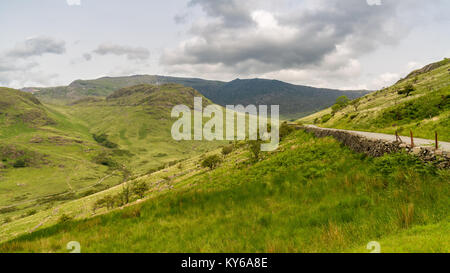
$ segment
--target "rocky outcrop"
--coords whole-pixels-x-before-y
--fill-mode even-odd
[[[450,168],[450,155],[447,151],[437,150],[432,147],[411,147],[411,146],[401,142],[382,140],[372,139],[350,132],[340,130],[303,126],[299,128],[311,133],[312,133],[317,137],[326,137],[331,136],[339,141],[352,150],[359,153],[364,153],[370,156],[377,157],[384,156],[382,155],[397,152],[404,150],[418,157],[425,162],[430,162],[434,164],[439,168]]]

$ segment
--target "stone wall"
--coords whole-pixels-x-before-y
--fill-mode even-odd
[[[300,128],[308,132],[312,133],[317,137],[326,137],[331,136],[339,141],[352,150],[359,153],[364,153],[370,156],[379,157],[387,153],[387,154],[404,150],[418,157],[423,161],[433,163],[439,168],[450,168],[450,155],[448,152],[437,150],[433,147],[414,147],[412,148],[408,145],[404,143],[392,141],[371,139],[349,132],[331,129],[302,126]]]

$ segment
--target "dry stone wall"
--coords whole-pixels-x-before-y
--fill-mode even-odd
[[[351,132],[321,128],[303,126],[299,128],[311,133],[312,133],[317,137],[326,137],[330,136],[336,139],[352,150],[359,153],[364,153],[370,156],[377,157],[384,156],[382,155],[404,150],[418,157],[425,162],[430,162],[434,164],[439,168],[450,168],[450,155],[447,151],[437,150],[433,147],[412,147],[404,143],[392,141],[371,139]]]

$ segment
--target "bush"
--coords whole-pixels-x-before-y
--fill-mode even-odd
[[[37,213],[37,211],[35,210],[29,210],[31,211],[26,212],[25,216],[31,216]]]
[[[332,106],[332,113],[336,113],[338,111],[342,109],[348,105],[350,101],[347,96],[340,96],[340,97],[336,99],[336,104]]]
[[[250,156],[253,161],[258,161],[260,157],[261,150],[261,146],[262,142],[261,140],[252,140],[248,142],[248,148],[250,152]]]
[[[136,195],[140,198],[142,199],[145,195],[149,188],[147,184],[143,181],[135,183],[134,183],[132,187],[132,193]]]
[[[73,220],[73,217],[69,216],[65,214],[63,214],[59,217],[58,222],[59,223],[65,223]]]
[[[101,145],[108,148],[114,149],[118,147],[118,145],[117,144],[112,142],[108,140],[108,136],[104,133],[99,135],[95,134],[93,136],[94,140]]]
[[[16,160],[13,165],[14,168],[23,168],[27,167],[27,163],[25,159],[21,158],[17,160]]]
[[[288,125],[287,122],[283,122],[280,127],[279,132],[280,139],[282,139],[289,135],[290,134],[294,131],[294,129],[293,127]]]
[[[110,167],[111,168],[118,168],[119,164],[113,159],[112,159],[108,153],[104,152],[99,154],[93,159],[96,164],[98,164]]]
[[[12,218],[10,217],[6,217],[3,221],[4,225],[5,224],[12,222]]]
[[[210,169],[210,170],[214,169],[222,162],[221,158],[217,155],[211,155],[213,156],[209,156],[202,161],[201,165],[202,167],[206,167]]]
[[[233,145],[226,145],[228,146],[224,146],[222,149],[222,154],[225,156],[229,154],[233,151]]]
[[[322,123],[326,123],[328,121],[332,118],[332,115],[331,114],[327,114],[321,117],[323,118],[321,119]]]
[[[401,95],[406,94],[406,98],[407,97],[411,94],[410,93],[415,91],[415,89],[413,85],[411,84],[406,85],[403,89],[402,89],[398,91],[398,94]]]

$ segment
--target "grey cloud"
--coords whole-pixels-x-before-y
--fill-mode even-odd
[[[145,60],[149,58],[150,57],[150,53],[148,49],[141,47],[132,47],[113,44],[107,43],[97,46],[99,47],[95,50],[93,52],[100,55],[105,55],[110,54],[117,55],[122,56],[120,55],[125,55],[128,59],[133,60]]]
[[[87,61],[90,61],[92,59],[92,55],[88,53],[84,53],[86,54],[83,54],[83,58]]]
[[[186,13],[182,13],[184,14],[178,14],[174,16],[174,20],[176,24],[183,24],[187,22],[188,14]]]
[[[64,41],[56,40],[50,37],[42,36],[38,36],[40,37],[36,37],[28,39],[23,42],[16,45],[15,48],[6,53],[7,56],[17,58],[25,58],[33,56],[40,56],[44,54],[63,54],[66,50]]]
[[[225,26],[230,27],[240,27],[250,25],[254,23],[248,11],[247,6],[243,3],[246,1],[230,0],[217,0],[213,1],[207,0],[191,0],[188,5],[188,6],[192,7],[197,5],[201,7],[206,13],[208,15],[212,17],[220,18]]]
[[[252,15],[261,8],[257,5],[243,7],[235,0],[208,1],[204,0],[191,0],[190,5],[199,5],[212,20],[206,25],[194,25],[191,32],[194,38],[184,43],[177,49],[165,52],[161,58],[161,63],[168,66],[199,65],[217,65],[221,67],[233,69],[238,72],[266,73],[286,69],[303,69],[313,66],[319,66],[324,63],[327,56],[335,56],[336,60],[331,63],[337,66],[347,64],[349,59],[358,57],[368,53],[384,44],[395,44],[407,34],[408,28],[397,20],[397,9],[403,1],[384,0],[381,5],[368,5],[366,1],[356,0],[345,0],[316,1],[321,8],[296,10],[287,10],[283,13],[272,13],[277,24],[277,28],[261,30]]]

